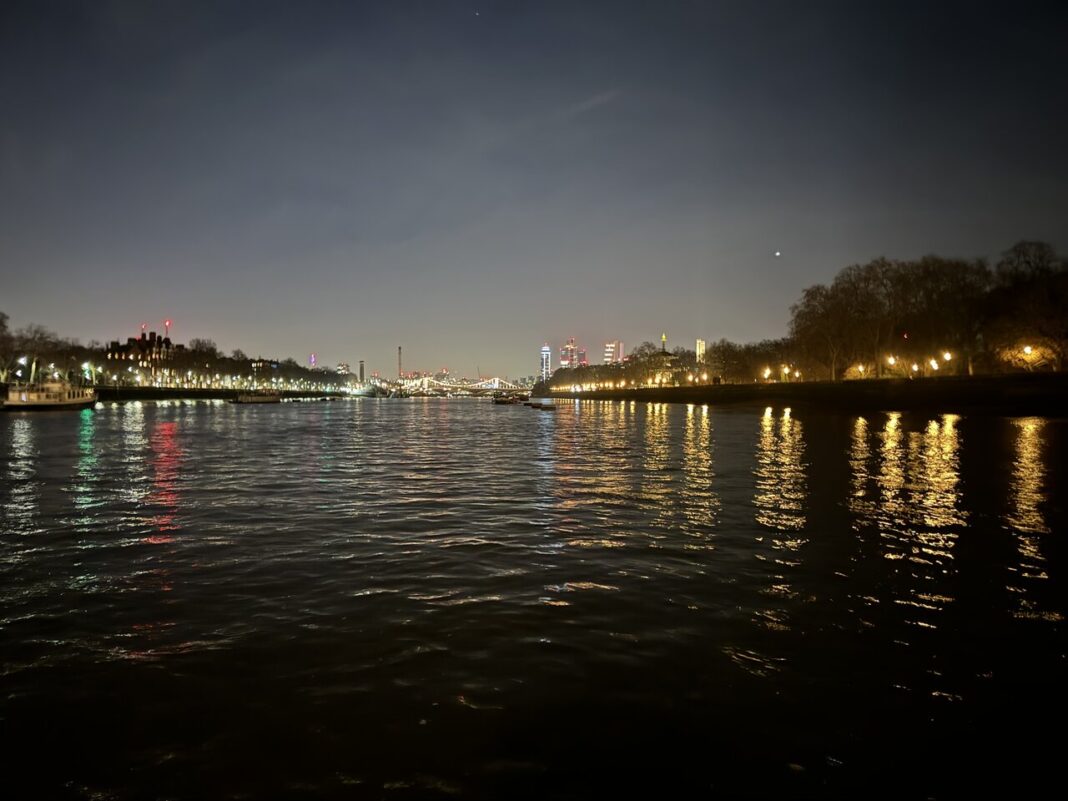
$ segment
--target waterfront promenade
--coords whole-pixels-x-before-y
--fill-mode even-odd
[[[161,387],[133,387],[104,385],[95,387],[100,401],[125,401],[140,400],[144,401],[165,400],[231,400],[242,394],[246,394],[250,391],[246,389]],[[284,399],[306,399],[347,397],[344,393],[324,390],[315,391],[307,390],[282,390],[277,393]]]
[[[553,397],[728,405],[790,406],[833,409],[840,411],[891,411],[924,410],[1022,415],[1064,416],[1068,407],[1068,375],[1061,373],[1029,373],[999,376],[952,376],[916,379],[871,379],[835,382],[762,383],[626,388],[551,392]]]

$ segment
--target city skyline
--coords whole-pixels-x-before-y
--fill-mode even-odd
[[[115,4],[7,4],[0,11],[0,90],[9,111],[0,124],[0,254],[4,309],[15,326],[38,322],[65,336],[106,341],[150,319],[174,318],[176,336],[212,338],[220,347],[303,361],[314,351],[326,365],[361,360],[388,375],[398,344],[413,367],[509,375],[529,375],[531,345],[563,329],[591,346],[610,336],[638,344],[667,328],[678,344],[709,336],[749,341],[782,336],[799,293],[848,264],[929,254],[994,260],[1006,244],[1026,238],[1068,247],[1068,159],[1058,136],[1068,121],[1068,73],[1057,56],[1067,11],[1026,4],[1003,16],[951,4],[896,4],[888,10],[848,4],[569,4],[276,4]]]

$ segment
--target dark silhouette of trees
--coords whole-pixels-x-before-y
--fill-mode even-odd
[[[986,300],[985,336],[988,347],[1001,361],[1026,370],[1049,368],[1062,371],[1068,351],[1068,262],[1056,255],[1052,248],[1044,243],[1020,242],[1004,254],[995,271],[995,285]]]
[[[942,372],[973,371],[975,354],[980,350],[987,297],[992,277],[986,263],[927,256],[915,261],[892,261],[881,259],[843,269],[828,286],[818,285],[805,289],[799,302],[791,308],[791,334],[798,351],[817,362],[830,380],[837,380],[851,367],[869,375],[895,374],[894,365],[939,361]]]
[[[213,340],[204,338],[192,338],[188,344],[188,350],[200,357],[206,357],[212,359],[217,359],[220,355],[217,345]]]
[[[13,338],[10,332],[8,324],[9,319],[7,314],[0,312],[0,383],[6,383],[8,379],[8,371],[16,358]]]
[[[649,341],[645,341],[632,349],[631,354],[631,359],[643,360],[660,353],[661,347]]]
[[[825,285],[815,285],[804,290],[800,301],[791,308],[792,317],[790,327],[790,334],[799,351],[826,371],[825,377],[835,381],[845,360],[848,341],[848,321],[849,311],[845,301]]]

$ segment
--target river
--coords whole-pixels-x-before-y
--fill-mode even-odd
[[[0,638],[4,783],[26,797],[91,798],[563,798],[618,797],[628,791],[668,797],[951,797],[992,787],[1026,795],[1059,773],[1066,694],[1066,524],[1068,420],[937,414],[844,414],[605,401],[559,401],[555,413],[471,400],[423,399],[239,406],[204,401],[110,404],[80,412],[0,414]]]

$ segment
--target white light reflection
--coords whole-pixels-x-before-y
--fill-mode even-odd
[[[683,447],[683,468],[685,483],[681,494],[684,520],[682,528],[688,535],[705,540],[685,546],[689,548],[713,548],[708,539],[716,525],[720,507],[720,500],[714,488],[712,425],[708,405],[696,406],[692,404],[687,406]]]

